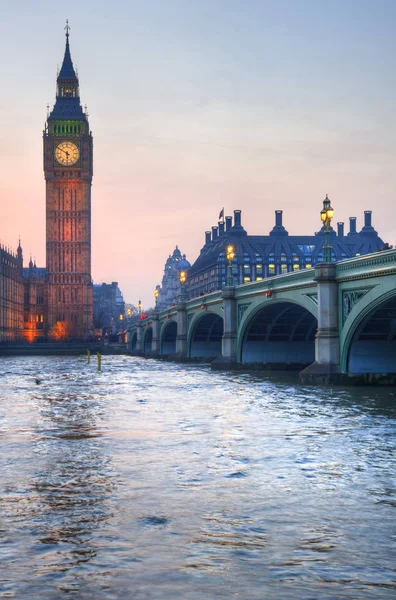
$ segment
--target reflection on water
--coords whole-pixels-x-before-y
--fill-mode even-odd
[[[207,367],[181,366],[128,357],[106,357],[100,374],[82,358],[33,358],[3,358],[0,363],[0,564],[0,597],[52,599],[68,596],[79,598],[194,600],[217,598],[364,599],[396,597],[395,391],[376,388],[335,389],[305,388],[297,385],[292,374],[213,374]]]

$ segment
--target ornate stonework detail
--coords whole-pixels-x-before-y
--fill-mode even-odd
[[[306,297],[310,299],[317,307],[318,303],[318,297],[317,293],[314,293],[310,294],[306,294]]]
[[[369,291],[367,288],[363,290],[344,291],[342,295],[342,306],[343,324],[348,317],[352,309],[363,296]]]
[[[250,305],[250,302],[249,304],[245,304],[241,305],[238,306],[238,328],[243,318],[243,316],[245,312]]]

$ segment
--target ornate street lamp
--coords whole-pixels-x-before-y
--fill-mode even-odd
[[[138,305],[138,313],[140,317],[142,309],[142,304],[140,299],[139,298]]]
[[[157,311],[157,305],[159,293],[159,291],[157,287],[154,291],[155,303],[155,308]]]
[[[184,271],[180,271],[179,275],[179,279],[181,287],[181,302],[183,302],[185,298],[185,294],[184,293],[185,289],[184,287],[186,279],[186,272]]]
[[[228,245],[227,248],[226,253],[226,257],[228,261],[228,286],[233,286],[234,283],[233,278],[232,266],[232,262],[235,256],[235,250],[233,245]]]
[[[320,213],[322,221],[325,227],[324,231],[325,235],[325,243],[323,247],[323,262],[328,263],[332,262],[332,247],[330,243],[330,229],[331,221],[334,215],[334,210],[331,206],[330,199],[329,201],[328,197],[326,193],[326,197],[323,201],[323,208]]]

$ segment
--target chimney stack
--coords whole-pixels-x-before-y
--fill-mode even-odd
[[[227,216],[225,217],[226,227],[226,232],[229,232],[232,227],[232,218],[231,216]]]
[[[218,225],[219,237],[223,236],[224,234],[224,229],[225,225],[223,221],[219,221]]]
[[[241,227],[241,210],[234,210],[234,226],[237,227]]]
[[[277,227],[281,227],[282,225],[282,219],[283,211],[281,210],[276,210],[275,213],[275,226]]]
[[[356,217],[351,217],[349,218],[350,222],[350,230],[348,235],[355,234],[356,234]]]
[[[209,244],[211,241],[211,231],[205,231],[205,245]]]
[[[218,235],[218,227],[216,226],[212,226],[212,241],[215,241],[217,239]]]
[[[364,211],[364,226],[367,227],[371,227],[372,223],[371,221],[372,215],[372,211]]]
[[[337,234],[339,237],[343,237],[344,235],[344,222],[338,222],[337,225]]]

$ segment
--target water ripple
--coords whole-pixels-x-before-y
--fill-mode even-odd
[[[54,600],[67,596],[85,600],[104,598],[111,600],[195,600],[221,598],[304,600],[351,600],[394,599],[396,591],[396,483],[396,410],[395,391],[363,388],[350,389],[310,388],[298,385],[291,374],[213,374],[207,366],[179,365],[144,359],[105,356],[100,374],[81,357],[23,358],[1,358],[0,389],[0,597]]]

